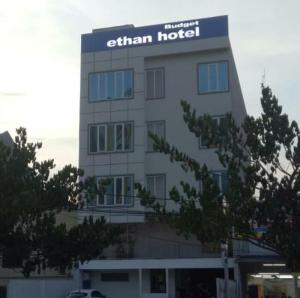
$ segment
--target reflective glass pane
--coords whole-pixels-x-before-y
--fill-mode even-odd
[[[132,148],[132,142],[133,138],[132,131],[132,123],[128,123],[126,124],[125,125],[125,129],[124,127],[125,133],[124,139],[125,144],[124,149],[127,150],[131,150]]]
[[[114,126],[113,124],[111,125],[107,125],[107,151],[114,151]]]
[[[155,134],[160,138],[164,138],[164,122],[157,122],[156,125]]]
[[[221,191],[223,193],[227,192],[228,188],[228,178],[227,173],[223,172],[221,176],[221,180],[222,180],[221,184],[222,188]]]
[[[105,151],[105,126],[100,126],[98,127],[99,131],[99,151]]]
[[[154,124],[150,123],[148,123],[147,128],[147,150],[149,151],[153,151],[153,141],[151,137],[149,136],[149,132],[154,133],[155,133],[154,128]]]
[[[147,98],[153,98],[154,96],[154,71],[152,70],[148,70],[146,74],[146,86]]]
[[[105,73],[100,73],[99,76],[99,83],[98,81],[99,87],[98,85],[99,91],[99,99],[106,99],[106,94],[107,90],[106,85],[106,80],[107,74]]]
[[[89,131],[90,132],[89,139],[89,149],[91,153],[97,152],[97,126],[90,126]]]
[[[124,92],[123,96],[126,97],[132,97],[133,93],[133,71],[124,71],[124,88],[123,92]]]
[[[220,126],[220,130],[223,134],[224,133],[228,130],[228,119],[225,117],[221,117],[220,120],[220,124],[219,122]]]
[[[94,101],[98,100],[98,78],[97,74],[89,74],[89,88],[88,92],[89,98],[90,101]]]
[[[156,196],[158,199],[162,199],[163,201],[164,197],[164,176],[160,175],[161,176],[156,176],[155,186],[156,188]]]
[[[122,145],[123,141],[122,137],[123,133],[123,126],[122,124],[118,124],[117,126],[116,124],[116,150],[120,150],[124,149],[121,147],[123,147]]]
[[[128,176],[129,177],[124,177],[124,195],[125,193],[124,202],[126,204],[132,204],[134,198],[133,197],[133,193],[132,186],[133,188],[132,181],[132,177]]]
[[[214,173],[212,173],[212,177],[216,185],[219,189],[221,192],[221,182],[220,184],[221,174],[216,172]]]
[[[111,99],[115,98],[115,73],[113,72],[108,72],[107,75],[107,99]]]
[[[164,82],[163,71],[162,69],[160,70],[156,70],[155,73],[155,96],[156,98],[160,98],[164,96]]]
[[[218,91],[224,91],[228,90],[228,64],[227,62],[223,62],[218,64],[218,81],[219,85],[218,87]]]
[[[116,178],[116,204],[122,204],[122,178],[120,177],[118,178]]]
[[[217,88],[217,64],[213,63],[214,64],[209,64],[209,91],[215,91],[219,90]]]
[[[147,191],[148,191],[153,195],[155,195],[155,184],[154,186],[155,180],[154,182],[155,178],[154,176],[148,176],[147,179]]]
[[[123,87],[123,74],[125,73],[120,71],[115,73],[115,85],[116,83],[115,90],[115,96],[116,98],[120,98],[123,97],[124,92]]]
[[[114,180],[112,177],[110,180],[109,178],[109,183],[106,189],[106,195],[105,193],[106,200],[106,204],[109,205],[113,205],[114,203]]]
[[[199,67],[199,93],[204,93],[209,91],[208,84],[208,64],[200,64]]]
[[[103,191],[99,194],[98,195],[98,203],[99,205],[103,205],[104,203],[104,199],[105,193],[104,195]],[[100,179],[99,178],[98,184],[98,188],[101,189],[101,183],[104,181]]]

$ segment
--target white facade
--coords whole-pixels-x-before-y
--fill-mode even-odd
[[[188,272],[194,278],[197,274],[192,269],[199,269],[200,275],[205,275],[206,269],[221,270],[222,264],[219,252],[202,245],[195,239],[186,240],[169,227],[152,222],[148,215],[149,210],[142,206],[133,189],[133,183],[140,183],[155,193],[168,208],[173,209],[175,204],[169,199],[168,191],[182,180],[189,182],[198,187],[191,175],[185,173],[178,164],[170,162],[167,156],[153,151],[147,135],[149,130],[166,138],[169,142],[196,159],[207,164],[211,170],[221,174],[224,170],[218,161],[213,149],[209,149],[199,145],[199,140],[189,131],[182,118],[181,99],[189,102],[199,115],[207,113],[218,118],[231,111],[238,124],[246,114],[242,95],[227,32],[227,17],[219,17],[190,22],[171,24],[172,30],[165,25],[136,28],[129,26],[96,30],[92,33],[83,36],[82,43],[81,69],[80,130],[80,146],[79,167],[85,170],[85,176],[97,177],[97,179],[111,179],[109,194],[103,197],[95,197],[92,203],[81,215],[105,216],[108,222],[127,224],[127,239],[123,249],[123,255],[111,253],[111,258],[122,257],[128,260],[119,260],[93,261],[80,267],[86,279],[108,297],[119,297],[120,291],[126,297],[181,297],[178,280],[183,280],[182,275]],[[155,269],[164,269],[165,287],[161,293],[154,293],[153,286],[156,277],[150,276]],[[108,272],[127,273],[128,281],[117,281],[118,278],[126,279],[125,275],[116,275],[116,281],[102,281],[102,275]],[[170,42],[148,42],[157,34],[168,34],[163,38],[175,38]],[[147,36],[147,44],[132,44],[141,40],[131,36]],[[113,275],[103,275],[109,278],[113,279]],[[207,82],[203,79],[207,73]]]

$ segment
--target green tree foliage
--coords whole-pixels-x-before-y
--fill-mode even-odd
[[[17,130],[14,146],[9,148],[0,142],[0,253],[3,257],[3,265],[12,268],[21,268],[23,275],[27,277],[33,272],[39,272],[48,268],[57,270],[62,273],[71,268],[79,262],[102,256],[103,249],[117,242],[120,232],[119,228],[106,224],[104,219],[85,218],[81,224],[77,223],[67,230],[66,223],[56,223],[57,216],[60,212],[79,209],[83,201],[80,195],[84,190],[83,183],[79,182],[79,178],[83,175],[82,171],[70,165],[66,166],[55,174],[49,174],[55,167],[53,159],[39,162],[36,157],[37,150],[41,148],[41,143],[28,143],[26,131],[23,127]]]
[[[178,162],[184,171],[192,173],[196,181],[202,184],[201,191],[182,181],[180,190],[175,186],[170,192],[170,198],[178,204],[178,212],[169,212],[162,206],[143,189],[138,185],[140,195],[147,206],[155,208],[158,213],[169,220],[179,231],[187,236],[193,234],[202,242],[212,242],[216,243],[234,237],[254,242],[276,252],[286,259],[287,265],[291,271],[296,272],[300,270],[300,134],[298,124],[294,121],[290,122],[287,115],[282,112],[282,108],[269,87],[262,86],[262,95],[261,99],[262,113],[258,118],[249,116],[245,118],[241,126],[237,126],[232,116],[228,114],[221,125],[217,125],[209,115],[197,116],[195,112],[186,101],[182,101],[183,118],[189,129],[197,137],[205,137],[209,146],[214,149],[221,164],[227,172],[228,187],[222,194],[211,175],[211,169],[205,163],[201,164],[196,160],[181,152],[174,146],[170,145],[167,141],[151,135],[155,142],[155,149],[168,155],[171,162]],[[255,227],[264,227],[268,230],[262,236],[256,234]]]

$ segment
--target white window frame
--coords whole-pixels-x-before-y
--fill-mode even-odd
[[[94,124],[89,125],[88,130],[88,138],[89,150],[89,154],[105,153],[120,152],[129,152],[133,151],[134,141],[134,123],[131,121],[127,122],[106,123]],[[113,125],[114,136],[113,141],[114,139],[114,146],[113,150],[108,150],[108,126],[110,126]],[[91,135],[90,133],[91,127],[96,127],[96,145],[97,149],[95,152],[91,152],[90,143],[91,139]],[[125,149],[125,126],[130,124],[131,126],[131,132],[130,147],[129,149]],[[117,126],[118,126],[121,125],[122,127],[122,147],[121,149],[117,149]],[[104,150],[100,150],[99,129],[100,127],[104,127]]]
[[[165,97],[165,69],[161,67],[158,68],[146,69],[146,99],[160,99]],[[156,72],[160,71],[162,75],[162,94],[160,95],[157,94],[156,83]],[[153,88],[153,96],[150,96],[148,93],[148,82],[147,77],[150,72],[154,73],[153,74],[153,86],[150,87]]]
[[[153,148],[153,142],[149,135],[150,130],[149,127],[151,125],[153,125],[153,131],[150,131],[154,134],[158,135],[158,137],[163,138],[164,140],[166,133],[165,121],[163,120],[159,120],[161,121],[153,121],[147,122],[146,128],[147,130],[147,136],[147,152],[156,152]],[[162,127],[162,133],[161,137],[160,135],[157,134],[157,129],[160,124]]]
[[[117,176],[105,176],[97,177],[97,180],[98,186],[100,182],[101,184],[101,180],[112,179],[113,179],[114,187],[114,191],[113,204],[108,204],[107,202],[108,198],[107,194],[104,194],[104,203],[102,204],[101,205],[99,195],[97,195],[96,204],[97,206],[104,207],[113,207],[126,206],[130,206],[134,204],[134,198],[133,179],[133,175],[119,175]],[[132,193],[130,203],[125,203],[125,196],[126,198],[125,191],[125,179],[130,177],[131,181],[131,187]],[[117,182],[116,184],[117,179],[121,179],[120,178],[122,179],[122,196],[121,194],[122,201],[121,203],[117,203]]]
[[[229,90],[229,65],[228,61],[217,61],[215,62],[203,63],[199,63],[198,66],[198,94],[216,93],[221,92],[228,92]],[[219,83],[220,83],[218,79],[219,75],[219,68],[222,63],[226,63],[227,67],[227,88],[223,90],[224,89],[220,90]],[[206,91],[200,91],[200,77],[199,72],[201,64],[202,65],[207,65],[208,68],[207,73],[208,90]],[[212,65],[216,65],[216,77],[217,75],[216,84],[216,91],[215,89],[211,89],[211,83],[212,83],[210,79],[210,66]]]
[[[224,192],[224,190],[222,186],[222,176],[223,178],[225,173],[226,175],[226,171],[222,170],[218,171],[212,171],[211,170],[210,175],[213,180],[213,175],[217,175],[218,176],[218,180],[217,185],[219,189],[221,194],[225,193]],[[203,191],[203,183],[200,179],[200,193],[204,192]],[[214,181],[215,183],[215,180]]]
[[[199,141],[199,148],[202,149],[210,149],[217,148],[213,145],[209,146],[205,145],[202,144],[202,137],[200,134]],[[224,115],[219,115],[217,116],[212,116],[213,121],[214,120],[216,119],[217,120],[217,124],[219,127],[221,119],[225,119],[227,117]]]
[[[91,99],[89,94],[89,102],[94,102],[111,100],[120,99],[128,99],[133,98],[134,86],[134,76],[133,69],[123,69],[121,70],[110,71],[102,72],[94,72],[89,74],[92,75],[96,75],[97,77],[97,98],[95,99]],[[128,96],[124,95],[125,91],[125,73],[127,72],[131,72],[132,87],[131,94],[132,95]],[[108,98],[108,77],[112,72],[114,79],[114,83],[113,87],[114,97],[110,98]],[[117,82],[116,77],[118,73],[122,73],[122,84],[121,88],[123,95],[122,95],[118,97],[114,95],[116,95],[117,87]],[[100,84],[100,76],[103,75],[104,77],[104,83],[105,87],[104,92],[104,97],[100,97],[100,89],[101,91]]]
[[[150,175],[146,175],[146,188],[149,192],[148,179],[154,179],[154,193],[152,193],[150,194],[156,198],[156,199],[160,200],[165,201],[166,191],[166,175],[164,174],[148,174]],[[163,197],[161,197],[157,196],[157,189],[156,185],[157,183],[156,179],[159,179],[157,178],[162,178],[163,180]]]

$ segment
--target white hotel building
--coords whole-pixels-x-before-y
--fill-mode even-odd
[[[82,36],[81,62],[80,135],[80,148],[79,167],[85,170],[85,176],[92,176],[98,179],[112,179],[105,196],[95,198],[89,204],[84,213],[96,216],[105,216],[108,222],[125,224],[126,232],[123,244],[111,251],[105,260],[93,260],[80,266],[84,287],[98,288],[106,297],[169,297],[184,298],[187,292],[207,291],[216,298],[216,277],[223,278],[223,265],[220,252],[200,243],[195,239],[185,239],[169,227],[153,221],[152,211],[142,206],[134,188],[134,183],[138,182],[145,186],[169,208],[174,208],[173,202],[168,199],[168,191],[182,180],[195,184],[193,178],[182,170],[178,164],[170,162],[167,156],[153,151],[152,142],[148,136],[148,130],[167,139],[167,141],[201,162],[205,162],[210,168],[219,187],[225,187],[226,177],[224,170],[219,163],[214,150],[208,148],[190,133],[182,118],[181,99],[188,101],[198,114],[208,113],[220,120],[225,113],[231,112],[238,124],[246,114],[245,107],[228,35],[228,26],[227,16],[143,27],[135,27],[131,25],[93,30],[93,32]],[[239,270],[234,258],[229,258],[230,277],[239,283]]]

